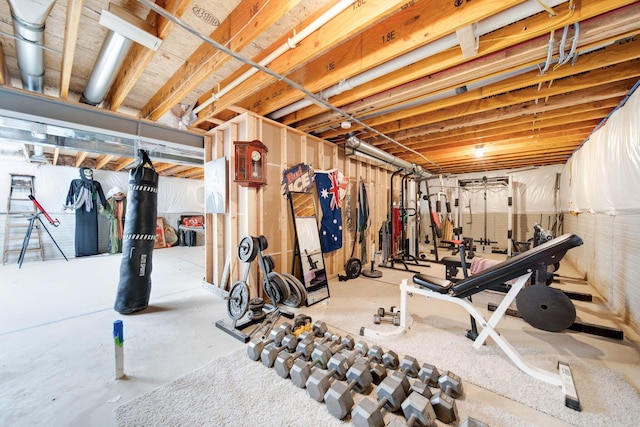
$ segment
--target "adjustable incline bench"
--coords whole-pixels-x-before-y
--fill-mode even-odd
[[[449,280],[427,275],[419,274],[414,275],[413,280],[414,285],[408,285],[407,279],[403,279],[400,286],[401,295],[400,308],[400,326],[392,331],[377,331],[367,328],[361,328],[360,335],[373,337],[392,336],[404,333],[408,326],[409,317],[408,310],[408,296],[417,295],[455,303],[463,307],[483,329],[473,343],[474,349],[479,349],[490,336],[507,355],[517,367],[529,375],[550,384],[562,387],[565,397],[565,405],[576,410],[581,410],[569,365],[558,362],[559,373],[550,372],[531,366],[524,362],[513,346],[498,332],[497,325],[533,272],[542,265],[553,264],[563,257],[569,249],[582,245],[583,241],[579,236],[572,234],[565,234],[469,277],[455,283]],[[497,285],[502,284],[511,279],[517,279],[489,319],[485,320],[482,314],[469,302],[468,297]]]

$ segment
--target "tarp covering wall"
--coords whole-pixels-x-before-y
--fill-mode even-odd
[[[554,204],[556,180],[556,174],[561,172],[563,165],[553,165],[518,171],[510,171],[504,170],[487,172],[483,174],[464,174],[442,179],[442,186],[437,176],[429,180],[430,193],[444,192],[450,200],[453,210],[453,202],[457,196],[457,185],[459,180],[465,180],[474,179],[481,180],[483,176],[490,178],[511,176],[513,184],[513,210],[514,214],[539,213],[549,213],[554,212]],[[488,185],[487,190],[487,213],[506,213],[508,209],[508,187]],[[484,210],[484,186],[472,186],[460,192],[459,206],[464,207],[471,205],[474,211]],[[426,213],[426,206],[421,206],[421,211]],[[433,196],[432,203],[436,202],[438,196]],[[441,202],[444,204],[444,197]]]
[[[567,162],[562,173],[561,194],[561,207],[563,211],[600,213],[612,215],[640,213],[640,139],[640,90],[636,90],[627,99],[625,104],[611,115],[604,125],[595,131]]]
[[[7,161],[0,161],[0,213],[6,213],[6,201],[9,197],[10,183],[10,173],[34,175],[35,197],[48,213],[58,213],[62,211],[71,180],[79,178],[79,168],[35,164],[25,162]],[[200,180],[166,177],[159,177],[159,184],[157,212],[164,214],[169,213],[204,212],[204,181]],[[105,194],[116,185],[126,193],[128,186],[128,172],[117,172],[101,170],[94,170],[94,180],[100,182]]]

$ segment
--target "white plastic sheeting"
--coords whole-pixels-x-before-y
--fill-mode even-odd
[[[470,179],[481,180],[483,176],[490,178],[511,176],[513,184],[513,214],[540,213],[554,212],[556,175],[561,172],[563,165],[553,165],[518,171],[510,171],[504,170],[487,172],[483,174],[463,174],[441,180],[443,185],[436,179],[429,180],[430,193],[444,192],[447,196],[453,209],[453,203],[457,195],[457,186],[458,180],[466,180]],[[487,213],[506,213],[508,209],[508,187],[491,184],[487,188]],[[460,192],[459,205],[466,213],[470,202],[473,212],[484,212],[484,188],[481,184],[466,189]],[[433,196],[431,200],[434,208],[438,196]],[[426,213],[426,206],[421,206],[421,211]],[[444,210],[444,196],[441,199]]]
[[[627,100],[626,104],[614,112],[603,126],[596,130],[582,146],[577,150],[564,167],[561,188],[561,206],[563,211],[600,213],[611,215],[640,213],[640,150],[640,90],[636,90]]]
[[[6,204],[1,202],[8,199],[10,187],[10,174],[25,174],[35,176],[35,197],[48,213],[58,213],[63,211],[63,207],[71,180],[79,177],[79,168],[31,164],[32,163],[9,161],[0,161],[0,213],[6,212]],[[204,213],[204,182],[199,180],[164,177],[160,176],[159,180],[157,209],[159,214],[174,213]],[[116,172],[100,170],[94,170],[94,180],[100,182],[105,195],[115,186],[127,193],[129,172]]]

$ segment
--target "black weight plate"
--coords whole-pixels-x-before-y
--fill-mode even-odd
[[[234,320],[237,320],[243,317],[247,311],[249,300],[249,291],[245,282],[239,281],[232,286],[227,302],[227,309],[229,317]]]
[[[267,238],[263,235],[261,235],[257,237],[259,245],[259,249],[262,251],[266,250],[268,247],[268,242]]]
[[[289,307],[296,308],[300,306],[302,302],[303,295],[301,294],[300,290],[295,283],[291,281],[289,277],[281,274],[282,278],[285,280],[289,287],[290,295],[288,298],[284,299],[283,304]]]
[[[281,303],[285,300],[290,297],[290,291],[289,286],[287,282],[279,273],[275,272],[270,272],[267,277],[271,281],[273,286],[277,288],[280,296],[280,299],[275,302]]]
[[[307,292],[306,294],[306,289],[304,285],[296,276],[286,273],[280,273],[281,275],[289,280],[289,282],[294,284],[297,288],[301,296],[301,301],[300,305],[306,301]]]
[[[240,242],[238,246],[237,255],[239,260],[246,263],[253,261],[257,255],[258,251],[258,246],[255,238],[251,236],[245,236]]]
[[[275,267],[275,261],[271,255],[263,255],[263,259],[267,270],[266,272],[267,274],[273,271]]]
[[[351,279],[356,278],[360,275],[362,268],[362,264],[359,258],[352,257],[354,258],[349,258],[345,264],[345,271],[347,279]]]
[[[552,288],[541,284],[528,286],[521,290],[516,299],[516,303],[518,310],[526,322],[539,329],[552,332],[558,332],[567,329],[575,322],[576,314],[575,306],[568,296],[558,289]]]

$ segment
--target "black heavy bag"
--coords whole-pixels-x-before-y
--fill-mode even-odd
[[[130,172],[127,199],[128,203],[125,218],[123,237],[122,256],[120,270],[120,279],[114,309],[121,314],[131,314],[147,308],[151,290],[152,257],[156,236],[157,199],[158,175],[146,152],[140,151],[141,161]]]

